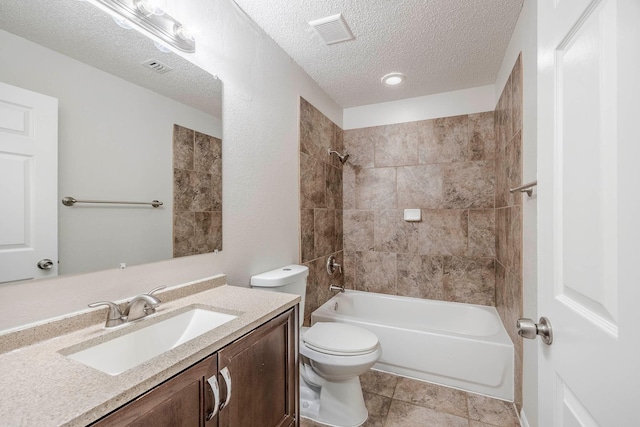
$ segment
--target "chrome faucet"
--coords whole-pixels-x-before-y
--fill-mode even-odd
[[[109,307],[109,309],[105,325],[106,329],[107,328],[118,326],[126,322],[127,319],[122,314],[119,306],[113,302],[105,301],[102,301],[93,303],[87,305],[92,308],[100,306],[105,305]]]
[[[160,286],[147,293],[136,296],[127,304],[123,312],[117,304],[107,301],[96,302],[88,305],[90,307],[97,307],[103,305],[109,306],[109,310],[105,326],[107,328],[117,326],[125,323],[143,318],[154,313],[161,302],[158,298],[152,295],[154,293],[167,287],[165,286]]]
[[[145,294],[138,295],[131,300],[126,307],[123,314],[126,318],[128,322],[140,319],[154,313],[161,302],[159,299],[152,295],[154,293],[167,287],[165,286],[160,286]]]

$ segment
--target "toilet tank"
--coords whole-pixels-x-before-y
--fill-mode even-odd
[[[251,287],[269,291],[289,293],[301,296],[300,309],[300,325],[304,320],[304,316],[306,285],[308,274],[308,267],[301,265],[290,265],[259,274],[251,277]]]

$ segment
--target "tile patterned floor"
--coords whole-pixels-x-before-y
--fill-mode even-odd
[[[363,426],[368,427],[520,427],[514,404],[458,390],[396,376],[378,371],[370,371],[360,378],[366,403],[369,413],[369,418]],[[321,427],[322,425],[302,418],[301,427]]]

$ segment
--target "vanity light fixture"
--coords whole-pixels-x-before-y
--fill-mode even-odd
[[[181,51],[191,53],[195,52],[195,41],[192,33],[182,24],[159,7],[157,1],[151,0],[90,0],[90,2],[104,11],[112,15],[117,22],[125,21],[126,25],[118,24],[124,27],[128,24],[132,27],[151,38],[157,44],[173,47]]]
[[[392,86],[396,86],[404,82],[404,81],[406,77],[404,74],[400,73],[392,73],[385,75],[381,80],[385,85]]]

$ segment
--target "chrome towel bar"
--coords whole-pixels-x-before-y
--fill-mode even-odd
[[[531,197],[533,193],[533,187],[537,185],[537,180],[521,185],[521,186],[510,189],[510,193],[521,192],[526,192],[529,197]]]
[[[72,197],[68,196],[62,199],[62,204],[66,206],[72,206],[76,203],[87,203],[110,204],[118,204],[141,205],[150,205],[155,208],[163,206],[163,202],[156,200],[151,201],[153,202],[141,202],[119,201],[110,201],[88,200],[78,200]]]

